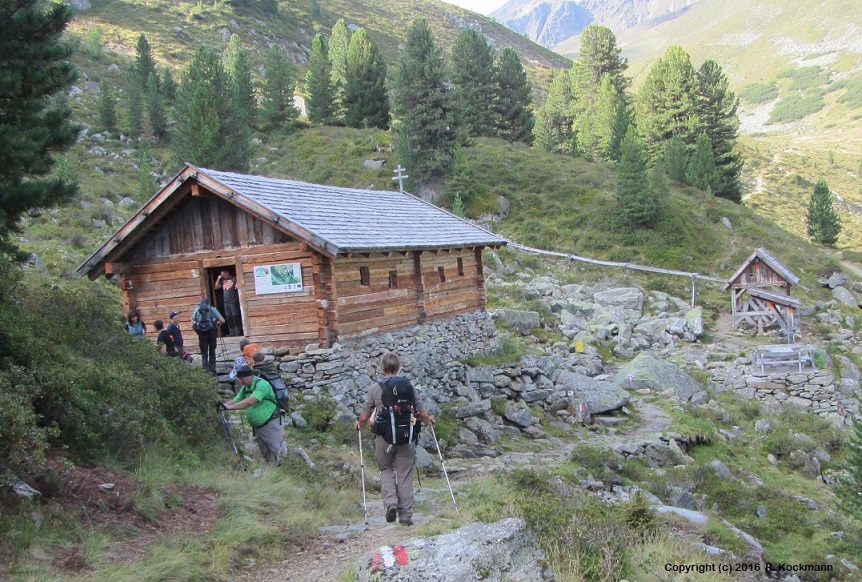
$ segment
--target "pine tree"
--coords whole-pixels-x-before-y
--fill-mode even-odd
[[[150,150],[147,144],[144,140],[140,140],[138,144],[139,150],[139,157],[138,164],[139,168],[138,187],[138,200],[147,200],[153,195],[154,187],[154,182],[152,174],[152,166]]]
[[[293,83],[291,76],[289,62],[280,48],[275,44],[268,52],[265,68],[265,77],[262,94],[262,116],[264,124],[270,129],[283,127],[293,122],[299,114],[293,103]]]
[[[173,105],[176,97],[177,85],[169,69],[165,68],[163,72],[161,87],[162,96],[167,104]]]
[[[313,39],[306,80],[306,104],[309,120],[315,123],[327,124],[331,122],[334,110],[334,99],[332,81],[332,66],[329,57],[327,43],[322,35],[318,34]]]
[[[613,158],[613,151],[616,119],[619,112],[619,105],[625,103],[614,84],[610,74],[605,74],[602,78],[598,92],[594,101],[582,112],[577,135],[577,149],[579,154],[589,161],[595,161]]]
[[[455,149],[453,155],[453,162],[447,175],[444,187],[444,195],[446,203],[450,204],[454,213],[458,214],[455,210],[456,201],[460,203],[461,207],[461,214],[458,215],[463,217],[464,206],[469,204],[475,197],[474,187],[471,175],[471,169],[462,146],[458,145]]]
[[[154,138],[161,140],[167,135],[167,120],[163,101],[155,74],[151,74],[146,84],[145,99],[145,104],[150,125]]]
[[[808,237],[815,243],[830,246],[834,246],[842,229],[839,215],[834,207],[833,195],[826,181],[821,179],[816,185],[809,202],[806,220]]]
[[[691,64],[689,55],[679,46],[672,46],[666,52],[653,66],[638,94],[636,102],[636,123],[649,166],[656,163],[665,149],[665,142],[677,133],[687,146],[693,146],[702,129],[697,110],[697,83],[696,72]]]
[[[453,102],[460,125],[469,136],[496,136],[496,126],[493,106],[496,94],[495,88],[494,59],[493,50],[482,33],[472,29],[462,29],[457,37],[451,53],[451,81],[453,85]]]
[[[63,94],[77,77],[77,71],[70,61],[73,48],[62,40],[62,33],[73,16],[70,7],[62,3],[46,3],[35,0],[19,0],[0,4],[0,55],[5,55],[0,60],[0,253],[22,258],[14,242],[14,235],[20,231],[18,219],[28,209],[53,206],[72,198],[77,191],[77,184],[59,177],[49,177],[54,163],[52,154],[73,145],[79,128],[70,122],[71,111],[63,101],[54,98]]]
[[[232,96],[235,103],[239,123],[250,128],[256,127],[257,119],[257,100],[255,94],[255,89],[251,75],[251,67],[247,53],[243,47],[238,36],[233,34],[227,48],[222,56],[223,65],[230,78]]]
[[[632,80],[623,75],[628,67],[627,59],[621,57],[621,48],[617,46],[615,36],[609,28],[595,24],[590,24],[582,31],[580,37],[581,43],[577,60],[573,71],[574,75],[573,79],[575,84],[574,93],[581,95],[588,95],[596,93],[604,76],[608,75],[618,94],[624,95]]]
[[[102,85],[98,104],[99,118],[101,129],[110,133],[115,133],[117,128],[116,105],[113,94],[109,85],[105,83]]]
[[[659,208],[650,184],[648,169],[643,154],[643,150],[633,126],[627,133],[621,144],[621,156],[618,166],[618,181],[615,195],[620,209],[620,215],[624,222],[633,227],[644,226],[651,226],[657,218],[659,213]]]
[[[238,114],[229,79],[222,66],[219,58],[208,48],[200,48],[183,74],[174,107],[175,131],[171,142],[174,162],[178,164],[187,163],[215,169],[242,172],[248,169],[251,152],[251,133],[242,116]]]
[[[343,124],[345,117],[344,93],[347,82],[347,55],[352,33],[342,18],[333,26],[329,43],[329,54],[331,65],[332,85],[334,93],[334,114],[335,120]]]
[[[685,182],[689,161],[688,147],[678,135],[674,134],[666,143],[663,162],[665,171],[670,179],[679,182]]]
[[[835,492],[838,498],[838,506],[842,511],[858,520],[862,520],[862,423],[857,420],[853,424],[853,431],[843,448],[847,451],[840,467],[842,471],[838,473],[837,482],[834,487]]]
[[[549,88],[547,100],[537,113],[534,131],[536,147],[545,151],[557,153],[573,153],[573,135],[572,131],[573,117],[572,109],[573,95],[571,90],[570,75],[569,70],[558,70],[555,75]]]
[[[133,67],[134,73],[140,82],[140,89],[144,90],[151,74],[158,79],[155,60],[153,56],[151,47],[145,35],[141,33],[138,39],[136,47],[136,58]]]
[[[698,137],[686,170],[686,182],[696,188],[714,193],[717,187],[719,176],[715,165],[711,142],[704,131]]]
[[[625,99],[620,99],[617,103],[612,128],[611,140],[609,144],[609,158],[615,161],[619,161],[621,154],[621,144],[629,128],[632,124],[630,111]]]
[[[717,61],[707,59],[697,72],[698,88],[697,110],[701,122],[711,142],[716,169],[719,177],[714,189],[715,195],[735,202],[741,202],[741,191],[740,176],[743,163],[740,155],[736,150],[736,145],[740,123],[737,113],[739,100],[729,88],[728,81]]]
[[[420,183],[443,177],[450,165],[456,140],[453,109],[446,89],[443,62],[426,20],[418,19],[409,27],[406,45],[401,53],[394,92],[397,113],[401,120],[399,131],[399,143],[400,163],[410,171],[411,180]]]
[[[497,125],[497,134],[502,138],[511,142],[520,141],[531,145],[533,138],[532,130],[535,122],[530,105],[532,100],[531,87],[518,55],[513,49],[507,47],[501,53],[494,68],[497,91],[494,107]]]
[[[390,110],[388,94],[385,86],[386,68],[381,53],[363,28],[352,35],[348,50],[347,69],[347,81],[344,92],[345,124],[350,127],[360,128],[366,126],[388,130],[390,121]]]
[[[144,91],[145,84],[138,78],[138,70],[135,66],[126,73],[126,127],[128,135],[133,138],[139,137],[143,131]]]

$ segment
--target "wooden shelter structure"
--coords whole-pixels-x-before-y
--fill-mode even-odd
[[[119,276],[125,310],[137,310],[143,320],[166,319],[171,311],[182,310],[181,327],[188,330],[193,309],[204,296],[218,306],[222,297],[213,287],[220,270],[226,270],[237,278],[243,334],[264,346],[303,346],[314,343],[324,347],[349,338],[485,308],[486,298],[482,251],[485,247],[500,248],[506,240],[407,193],[343,188],[210,170],[188,165],[148,201],[140,210],[76,270],[94,279],[102,275]]]
[[[734,326],[746,323],[762,331],[769,326],[777,325],[784,331],[787,343],[792,343],[798,330],[798,321],[796,313],[801,304],[800,300],[790,296],[791,287],[799,283],[799,278],[765,249],[761,247],[755,250],[731,278],[722,286],[722,290],[730,290],[732,295],[732,311]]]

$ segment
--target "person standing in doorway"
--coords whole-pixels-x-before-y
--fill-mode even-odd
[[[220,314],[217,309],[209,304],[209,299],[204,296],[194,311],[192,318],[192,326],[194,330],[198,335],[203,367],[205,371],[210,372],[213,376],[217,374],[216,367],[217,327],[225,322],[224,318]]]
[[[224,310],[229,332],[228,336],[237,336],[241,335],[241,319],[240,304],[237,286],[237,279],[226,270],[222,270],[215,282],[215,286],[216,290],[221,290],[223,294]]]
[[[415,418],[431,426],[435,421],[434,417],[426,411],[420,398],[407,378],[397,375],[400,368],[400,361],[397,355],[388,352],[382,358],[381,362],[384,380],[369,387],[359,418],[355,424],[355,429],[359,430],[370,420],[373,410],[378,411],[374,422],[377,435],[375,439],[375,456],[381,475],[381,487],[387,522],[393,522],[397,519],[401,525],[413,525],[412,510],[414,502],[413,482],[416,454],[416,441],[414,437],[404,444],[395,444],[386,438],[379,429],[390,420],[384,414],[390,407],[384,406],[391,398],[390,394],[397,394],[399,399],[409,400]]]

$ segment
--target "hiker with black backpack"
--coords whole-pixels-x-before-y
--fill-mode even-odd
[[[381,485],[386,521],[392,523],[397,519],[401,525],[412,525],[412,509],[414,501],[413,482],[416,454],[416,448],[420,427],[419,421],[433,426],[435,418],[427,413],[420,398],[407,378],[397,375],[400,369],[400,361],[397,355],[388,352],[382,358],[381,363],[384,379],[369,388],[359,417],[354,428],[359,431],[372,417],[372,413],[376,410],[372,423],[372,430],[377,436],[375,440],[375,457],[381,473]]]
[[[237,372],[237,377],[241,384],[241,388],[233,400],[220,404],[220,408],[228,410],[245,410],[245,416],[253,430],[254,440],[266,462],[278,464],[280,460],[280,455],[287,448],[284,444],[284,426],[282,418],[282,410],[277,399],[276,392],[271,384],[264,378],[255,376],[251,367],[244,365]]]
[[[216,376],[216,363],[217,329],[218,325],[223,324],[225,320],[215,307],[211,306],[208,298],[204,297],[194,311],[192,317],[192,326],[194,330],[198,335],[200,351],[204,370]]]

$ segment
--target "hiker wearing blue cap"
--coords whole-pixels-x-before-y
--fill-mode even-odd
[[[198,335],[203,367],[207,371],[216,376],[216,363],[217,327],[225,322],[225,320],[215,307],[211,306],[208,298],[204,297],[194,311],[192,317],[192,326],[194,330]]]

